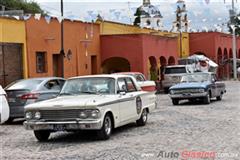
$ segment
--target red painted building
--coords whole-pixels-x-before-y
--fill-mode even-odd
[[[189,38],[190,46],[190,53],[193,54],[203,54],[205,55],[216,62],[219,66],[218,71],[218,77],[221,79],[228,79],[233,77],[232,62],[233,53],[232,48],[232,36],[229,34],[222,33],[216,32],[202,32],[200,33],[190,33],[190,40]],[[237,57],[239,60],[240,56],[240,40],[238,37],[237,42]]]
[[[178,58],[178,42],[177,37],[166,37],[156,35],[144,34],[123,34],[119,35],[101,35],[101,49],[102,71],[104,73],[134,71],[141,72],[149,78],[156,80],[160,71],[160,66],[170,65],[177,64]]]

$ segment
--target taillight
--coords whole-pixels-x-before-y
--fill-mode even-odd
[[[39,94],[33,93],[28,93],[23,95],[19,98],[24,99],[38,99]]]

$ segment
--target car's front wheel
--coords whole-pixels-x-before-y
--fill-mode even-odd
[[[98,131],[98,135],[99,139],[106,140],[110,138],[112,132],[113,124],[111,117],[109,114],[107,114],[104,119],[102,128]]]
[[[172,99],[172,100],[173,105],[178,105],[179,104],[179,100],[177,99]]]
[[[203,100],[204,104],[210,104],[211,100],[210,93],[208,93],[206,97],[205,96]]]
[[[220,95],[215,98],[219,101],[223,100],[222,99],[222,92]]]
[[[140,119],[139,118],[136,122],[138,126],[142,126],[146,125],[148,117],[148,114],[147,109],[143,109]]]
[[[40,130],[36,130],[35,129],[34,134],[38,141],[42,142],[47,141],[50,135],[50,131]]]

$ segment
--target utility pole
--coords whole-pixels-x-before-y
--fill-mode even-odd
[[[233,68],[234,80],[237,80],[237,59],[236,54],[237,56],[236,49],[236,37],[235,30],[236,28],[234,23],[234,19],[236,15],[235,6],[235,2],[236,1],[232,0],[232,10],[229,11],[230,15],[230,20],[231,26],[230,24],[232,31],[232,36],[233,36],[232,40],[233,56]]]
[[[62,76],[64,79],[64,60],[65,56],[64,49],[64,24],[63,11],[64,13],[63,6],[63,0],[61,0],[61,20],[62,18],[61,23],[61,48],[60,53],[61,57],[60,55],[62,63],[61,70]]]

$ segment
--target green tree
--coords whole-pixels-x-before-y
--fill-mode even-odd
[[[30,13],[32,14],[37,13],[46,14],[41,8],[38,3],[37,3],[33,1],[28,2],[25,0],[0,0],[0,4],[1,6],[5,6],[5,10],[23,10],[25,14],[26,13]]]

